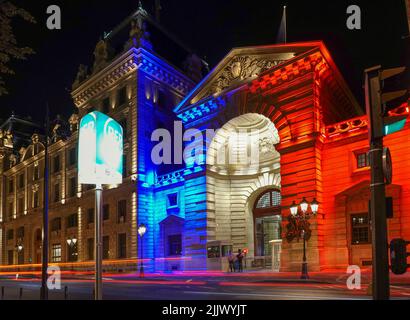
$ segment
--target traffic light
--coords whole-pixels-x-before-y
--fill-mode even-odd
[[[406,69],[405,67],[401,67],[383,70],[381,69],[381,65],[365,70],[366,78],[366,82],[365,86],[366,94],[366,109],[370,122],[370,128],[369,132],[371,139],[378,139],[382,138],[386,135],[396,132],[402,129],[406,122],[407,116],[388,116],[388,110],[387,103],[405,97],[408,92],[407,90],[401,90],[389,92],[383,92],[385,85],[385,80],[402,74]]]
[[[407,271],[407,269],[410,265],[407,264],[407,257],[410,256],[410,253],[408,253],[406,248],[409,243],[410,245],[410,241],[406,241],[402,239],[393,239],[390,244],[390,255],[391,269],[393,273],[398,275],[403,274]]]

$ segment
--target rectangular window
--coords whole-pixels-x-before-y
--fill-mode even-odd
[[[58,155],[54,157],[53,162],[53,172],[56,173],[60,171],[60,156]]]
[[[74,228],[78,226],[78,215],[76,213],[69,215],[67,218],[67,228]]]
[[[117,223],[125,223],[126,221],[126,200],[120,200],[117,205],[118,215],[118,219]]]
[[[9,220],[13,219],[14,217],[14,212],[13,207],[14,207],[12,202],[10,202],[9,205],[8,210],[8,214]]]
[[[24,176],[25,178],[24,174],[20,174],[19,177],[19,187],[20,189],[24,188]]]
[[[39,206],[39,198],[38,191],[33,191],[33,208],[38,208]]]
[[[109,236],[104,236],[103,239],[103,259],[109,259]]]
[[[51,260],[53,262],[61,262],[61,244],[54,244],[52,245]]]
[[[178,206],[178,193],[171,193],[173,194],[168,194],[167,197],[168,202],[167,204],[167,208],[173,208]]]
[[[54,231],[60,231],[61,229],[61,218],[56,218],[51,221],[51,229],[52,233]]]
[[[121,259],[126,258],[126,234],[124,233],[118,235],[118,258]]]
[[[369,244],[370,242],[370,228],[369,217],[367,213],[365,214],[356,214],[351,216],[351,222],[352,240],[352,244],[356,245],[359,244]]]
[[[20,227],[17,229],[17,239],[23,239],[24,237],[24,233],[25,229],[24,231],[24,226]]]
[[[94,208],[89,208],[87,211],[87,223],[89,224],[94,223]]]
[[[356,154],[357,164],[357,168],[364,168],[369,166],[370,165],[369,160],[368,154],[365,152],[361,153]]]
[[[18,201],[18,211],[20,214],[24,214],[24,198],[19,198]]]
[[[14,192],[14,183],[13,179],[10,179],[8,184],[8,188],[9,194]]]
[[[7,240],[13,240],[14,238],[14,229],[11,229],[7,230]]]
[[[68,159],[68,165],[71,166],[75,165],[76,164],[77,156],[77,149],[74,147],[69,150]]]
[[[102,112],[106,114],[108,114],[110,111],[110,99],[111,98],[107,97],[102,101]]]
[[[87,238],[87,259],[90,260],[94,260],[94,240],[93,238],[89,238],[88,240]]]
[[[14,252],[13,250],[9,250],[8,253],[8,265],[13,265],[14,263]]]
[[[127,90],[126,86],[125,86],[120,89],[119,88],[118,95],[118,106],[121,106],[126,103],[127,99]]]
[[[69,197],[75,197],[77,189],[77,179],[76,177],[72,177],[70,178],[69,189]]]
[[[103,207],[103,220],[109,220],[110,216],[109,204],[105,204]]]
[[[54,185],[54,202],[58,202],[60,199],[60,184],[58,183]]]
[[[168,256],[171,256],[182,255],[182,238],[180,234],[176,235],[172,235],[168,236]]]

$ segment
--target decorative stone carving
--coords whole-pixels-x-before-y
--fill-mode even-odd
[[[225,67],[212,86],[207,95],[217,94],[229,87],[233,84],[237,82],[238,83],[248,78],[254,77],[267,70],[283,62],[284,61],[278,60],[273,60],[263,59],[257,56],[239,56],[235,58]]]
[[[80,64],[76,77],[76,78],[73,84],[73,88],[78,87],[81,83],[82,82],[87,78],[88,74],[88,67],[82,64]]]
[[[272,154],[275,150],[274,145],[274,143],[272,139],[268,137],[263,137],[265,138],[259,139],[259,150],[262,155]]]
[[[72,114],[69,119],[70,130],[72,133],[78,130],[79,118],[78,114]]]
[[[13,148],[13,136],[11,132],[9,131],[1,130],[0,128],[0,146],[4,147]]]
[[[108,42],[102,39],[97,43],[94,53],[94,58],[93,73],[97,72],[105,67],[109,61],[112,55],[112,50]]]
[[[18,160],[16,155],[14,154],[10,154],[9,158],[10,162],[10,168],[15,166],[16,165]]]
[[[60,140],[65,140],[69,135],[69,134],[66,121],[62,119],[60,115],[57,115],[57,118],[53,121],[52,128],[52,135],[51,139],[53,143],[54,143]]]
[[[37,134],[33,134],[31,138],[32,144],[37,144],[39,141],[39,135]]]
[[[145,22],[140,19],[136,19],[138,20],[132,20],[131,23],[131,29],[129,35],[130,37],[128,41],[125,46],[125,50],[127,50],[132,47],[136,47],[137,48],[142,47],[149,50],[152,50],[152,44],[150,41],[150,34],[147,30],[147,26]]]

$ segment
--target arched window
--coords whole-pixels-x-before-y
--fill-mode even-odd
[[[255,208],[258,209],[266,208],[279,207],[281,204],[281,194],[279,191],[275,190],[271,190],[262,194],[257,201],[256,204]]]

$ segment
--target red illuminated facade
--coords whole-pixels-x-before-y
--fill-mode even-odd
[[[207,191],[200,191],[206,194],[207,204],[207,241],[227,241],[232,244],[234,253],[239,248],[250,248],[249,258],[257,260],[257,232],[252,210],[263,193],[270,189],[279,190],[281,195],[280,214],[282,218],[282,248],[280,262],[280,271],[299,271],[302,258],[302,241],[287,242],[284,236],[290,207],[293,201],[300,201],[304,196],[309,202],[315,197],[320,204],[318,215],[310,221],[312,233],[307,249],[309,268],[316,271],[328,269],[344,268],[350,265],[371,266],[371,240],[368,208],[370,196],[370,171],[367,153],[369,147],[367,118],[346,84],[322,41],[303,43],[247,48],[233,49],[211,73],[175,110],[187,128],[228,128],[241,123],[237,119],[254,113],[269,119],[278,131],[280,142],[273,147],[279,153],[277,171],[255,173],[246,180],[233,170],[224,172],[208,161],[206,170],[201,173],[207,178]],[[410,130],[408,122],[404,129],[385,138],[385,145],[390,148],[393,160],[393,183],[385,188],[393,209],[388,222],[388,239],[399,237],[410,239],[410,215],[406,209],[410,204]],[[245,74],[242,68],[250,67],[241,59],[248,56],[263,59],[287,57],[255,75],[241,78],[240,74]],[[398,114],[409,114],[409,109],[406,104],[393,111]],[[261,182],[264,177],[279,175],[279,182]],[[190,179],[192,183],[200,178],[198,174]],[[278,215],[276,206],[271,215]]]

